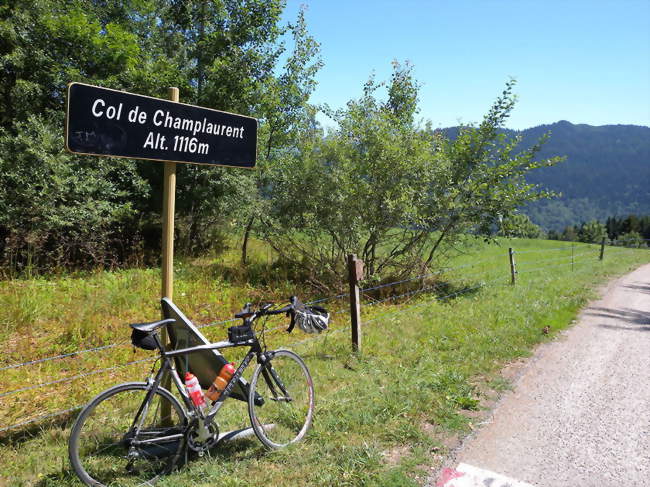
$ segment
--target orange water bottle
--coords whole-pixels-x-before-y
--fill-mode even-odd
[[[234,375],[235,371],[234,363],[229,363],[223,366],[219,374],[215,379],[213,383],[210,387],[206,393],[206,395],[210,400],[215,401],[218,399]]]

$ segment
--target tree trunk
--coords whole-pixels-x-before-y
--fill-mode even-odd
[[[249,237],[255,217],[251,216],[246,227],[243,241],[242,246],[241,262],[243,266],[247,266],[247,248]]]

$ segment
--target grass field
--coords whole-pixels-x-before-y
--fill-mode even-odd
[[[215,449],[210,456],[194,461],[159,484],[171,486],[218,485],[420,485],[428,467],[444,454],[447,438],[470,431],[484,403],[508,386],[499,373],[504,364],[529,354],[533,347],[569,325],[600,283],[650,261],[650,251],[607,248],[603,263],[598,260],[599,246],[550,241],[514,239],[497,245],[471,244],[448,264],[453,270],[413,283],[381,289],[364,295],[362,354],[351,354],[346,313],[337,314],[330,333],[290,347],[305,357],[314,378],[317,400],[314,426],[305,442],[283,451],[268,453],[254,437]],[[0,282],[0,342],[4,351],[0,367],[126,340],[129,334],[124,323],[158,318],[159,271],[131,270],[43,279]],[[82,404],[98,391],[121,381],[145,379],[150,367],[146,362],[75,380],[1,396],[21,388],[148,357],[125,344],[108,349],[1,371],[0,382],[0,428],[44,413]],[[271,268],[272,256],[260,245],[255,251],[249,276],[241,273],[234,264],[235,255],[184,263],[176,269],[175,302],[196,324],[228,319],[245,301],[282,300],[297,291]],[[67,463],[66,444],[70,425],[59,417],[0,434],[0,485],[78,485]],[[233,400],[223,430],[246,424],[244,404]],[[511,287],[507,251],[509,245],[517,249],[518,283]],[[288,337],[279,330],[268,337],[271,348],[306,339],[305,335]],[[225,338],[224,324],[201,329],[212,340]],[[326,303],[332,310],[345,309],[347,297]],[[423,285],[431,291],[395,298]]]

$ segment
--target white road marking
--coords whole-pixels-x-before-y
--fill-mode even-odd
[[[512,479],[505,476],[463,463],[460,463],[456,469],[447,469],[443,470],[442,477],[436,487],[536,487],[531,484]]]

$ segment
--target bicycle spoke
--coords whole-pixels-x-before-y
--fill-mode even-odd
[[[290,351],[278,351],[270,362],[270,370],[263,366],[259,366],[256,370],[251,381],[251,399],[255,393],[264,398],[264,403],[256,406],[253,400],[249,402],[249,411],[253,427],[260,440],[267,446],[271,448],[279,448],[299,440],[303,437],[310,425],[313,412],[313,384],[307,368],[299,357]]]
[[[162,473],[169,471],[178,459],[184,443],[182,439],[175,440],[163,439],[159,442],[155,441],[157,437],[163,438],[182,432],[185,421],[184,413],[180,407],[165,396],[159,393],[153,394],[149,404],[141,408],[142,403],[146,396],[146,385],[119,386],[99,396],[80,415],[78,422],[73,429],[70,452],[72,463],[81,479],[89,485],[140,485],[148,485]],[[161,412],[163,402],[169,402],[172,418],[163,418]],[[163,424],[172,419],[172,428]],[[135,442],[145,440],[146,444]],[[135,418],[139,410],[141,415]]]

